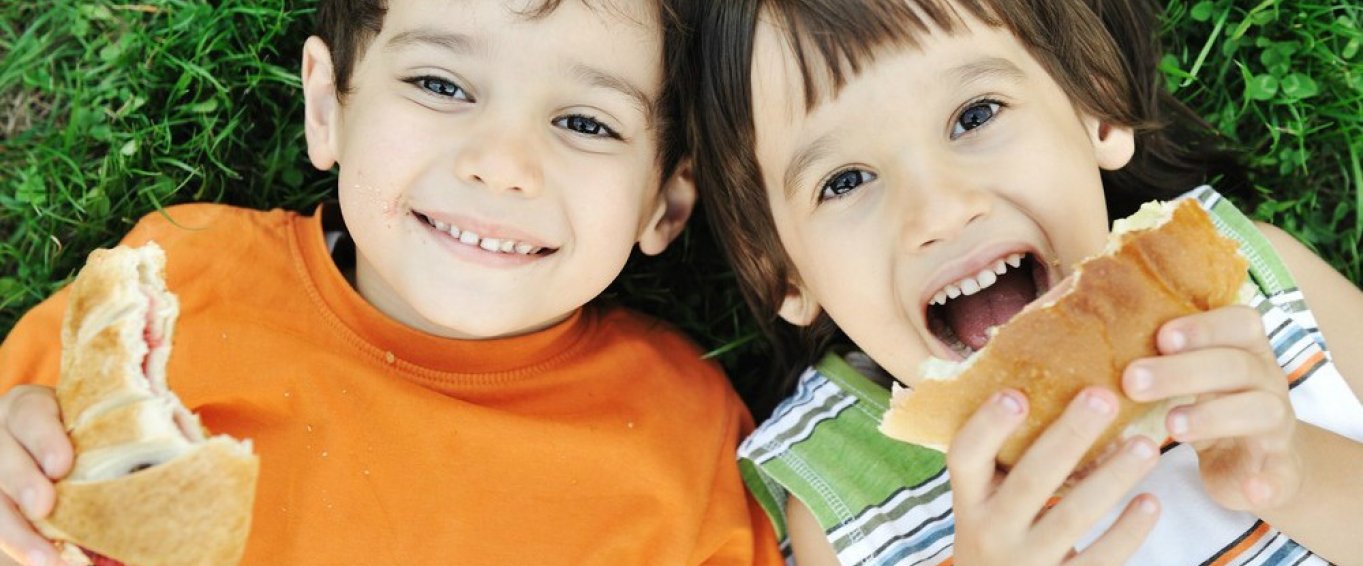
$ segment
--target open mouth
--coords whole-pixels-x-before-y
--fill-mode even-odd
[[[947,285],[936,293],[926,306],[925,318],[929,329],[947,348],[965,358],[985,347],[992,336],[992,329],[1010,320],[1049,289],[1047,266],[1030,253],[1016,253],[997,260],[988,268],[975,275]]]
[[[446,233],[457,242],[472,247],[476,247],[488,252],[511,255],[534,256],[544,256],[556,252],[558,248],[551,248],[505,238],[496,238],[483,236],[471,231],[431,218],[416,211],[411,211],[417,218],[431,227],[438,231]]]

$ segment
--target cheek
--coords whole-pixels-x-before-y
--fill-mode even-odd
[[[339,198],[342,207],[347,210],[363,211],[365,215],[377,213],[386,218],[391,218],[397,215],[397,199],[395,195],[388,194],[371,180],[346,175],[343,168],[339,181],[340,185]]]
[[[578,237],[625,240],[631,247],[639,231],[652,216],[654,201],[659,189],[655,167],[640,167],[636,160],[620,158],[608,159],[579,158],[557,164],[550,162],[545,164],[544,170],[558,172],[553,182],[561,188],[560,206],[573,225]]]

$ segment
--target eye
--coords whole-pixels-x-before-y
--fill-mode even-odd
[[[859,169],[846,169],[836,173],[823,183],[819,197],[820,201],[839,198],[849,193],[861,185],[875,180],[876,176],[872,173]]]
[[[458,85],[450,81],[438,77],[430,76],[422,76],[406,80],[410,83],[435,96],[464,101],[473,101],[464,89]]]
[[[1001,103],[991,100],[983,100],[967,106],[958,116],[953,126],[951,136],[954,139],[972,130],[979,128],[995,118],[1002,107]]]
[[[589,116],[577,114],[560,117],[554,120],[553,124],[558,127],[591,137],[602,137],[616,139],[623,139],[614,130]]]

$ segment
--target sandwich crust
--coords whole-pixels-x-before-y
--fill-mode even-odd
[[[900,440],[944,450],[955,433],[993,393],[1006,387],[1021,391],[1028,399],[1030,409],[1025,421],[1006,442],[997,459],[1002,467],[1010,469],[1047,426],[1058,418],[1070,401],[1085,387],[1099,386],[1118,392],[1118,415],[1078,466],[1082,469],[1121,435],[1131,421],[1167,404],[1137,403],[1122,394],[1121,375],[1128,364],[1136,359],[1157,355],[1156,332],[1168,320],[1233,304],[1246,277],[1247,262],[1238,253],[1238,244],[1218,234],[1209,217],[1194,200],[1176,203],[1168,220],[1157,227],[1120,234],[1116,251],[1086,260],[1078,267],[1074,286],[1051,305],[1026,310],[1004,325],[961,375],[949,380],[922,379],[911,392],[897,392],[880,426],[883,433]]]
[[[45,523],[44,534],[55,539],[73,541],[81,547],[138,566],[212,566],[239,564],[249,528],[259,460],[235,440],[218,436],[192,448],[172,461],[111,480],[88,482],[59,482],[56,486],[56,505]]]

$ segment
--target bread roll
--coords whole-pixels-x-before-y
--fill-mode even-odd
[[[1082,471],[1115,440],[1141,434],[1161,443],[1166,437],[1163,417],[1176,402],[1138,403],[1122,395],[1121,376],[1130,361],[1157,355],[1156,332],[1168,320],[1236,303],[1246,279],[1246,263],[1234,241],[1220,235],[1199,203],[1189,199],[1174,203],[1149,203],[1131,218],[1118,221],[1103,254],[1084,260],[1076,269],[1070,288],[1049,304],[1033,304],[998,329],[986,346],[959,365],[933,358],[923,365],[924,375],[912,390],[896,386],[879,430],[890,437],[944,451],[959,428],[996,391],[1009,387],[1025,394],[1030,408],[1026,419],[1004,445],[997,460],[1003,469],[1011,468],[1031,444],[1064,411],[1070,401],[1083,389],[1095,385],[1118,392],[1118,415],[1078,466]]]

